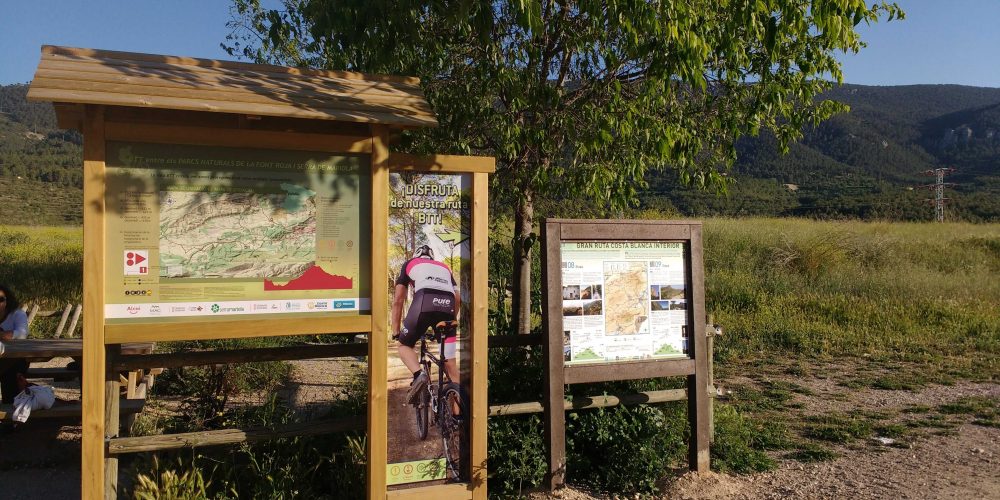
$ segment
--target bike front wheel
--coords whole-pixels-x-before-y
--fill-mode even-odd
[[[437,408],[449,478],[456,481],[464,480],[469,446],[469,436],[468,425],[469,417],[468,398],[461,386],[456,383],[448,383],[444,388],[439,399],[439,408]]]
[[[430,401],[430,393],[425,389],[420,392],[418,396],[417,401],[413,404],[416,416],[415,422],[418,436],[421,440],[426,439],[428,433],[429,419],[430,415],[429,411],[431,406]]]

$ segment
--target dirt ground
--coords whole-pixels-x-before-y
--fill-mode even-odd
[[[661,498],[734,500],[847,498],[866,499],[892,498],[913,499],[1000,499],[1000,432],[998,428],[966,423],[946,432],[922,435],[904,447],[880,446],[872,442],[838,448],[838,459],[811,464],[781,458],[777,469],[767,473],[739,476],[719,474],[688,474],[666,481]],[[79,498],[79,423],[38,420],[12,434],[0,435],[0,485],[4,485],[4,499]],[[851,366],[829,366],[805,376],[787,378],[808,388],[805,394],[795,394],[795,401],[804,415],[855,410],[894,411],[918,405],[933,406],[972,396],[1000,399],[1000,384],[963,382],[948,386],[933,384],[918,390],[846,389],[837,383],[838,375],[850,370]],[[324,403],[339,396],[341,378],[350,370],[350,362],[327,360],[294,361],[293,377],[280,394],[306,414],[321,411]],[[390,394],[390,407],[402,409],[398,418],[408,418],[402,427],[412,431],[412,410],[401,404],[405,385],[397,379]],[[567,487],[553,496],[565,499],[612,498]],[[422,444],[431,453],[440,447],[440,439],[430,436]],[[752,379],[735,378],[725,381],[730,388],[752,383]],[[79,397],[72,388],[57,388],[60,397]],[[389,449],[404,449],[402,441]],[[533,498],[548,498],[547,494],[533,494]]]

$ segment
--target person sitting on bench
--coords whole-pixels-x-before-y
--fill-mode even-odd
[[[7,285],[0,284],[0,341],[8,341],[28,338],[28,328],[27,315],[21,308],[16,296]],[[12,404],[20,390],[18,386],[18,374],[23,378],[27,373],[29,365],[27,360],[22,358],[10,359],[4,359],[0,356],[0,398],[3,404]]]

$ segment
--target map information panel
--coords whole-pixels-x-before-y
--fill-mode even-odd
[[[561,248],[564,347],[565,365],[593,362],[624,361],[659,358],[687,357],[687,310],[685,249],[683,243],[669,242],[633,241],[629,242],[562,242]]]
[[[106,300],[105,313],[109,323],[159,319],[167,321],[268,314],[357,314],[370,309],[370,164],[367,155],[337,155],[315,152],[108,142],[105,204],[107,208]]]

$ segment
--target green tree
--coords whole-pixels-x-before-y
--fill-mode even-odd
[[[868,7],[863,0],[546,0],[437,2],[416,0],[283,0],[283,10],[265,9],[258,0],[234,0],[237,16],[225,47],[232,53],[261,62],[419,76],[442,126],[410,134],[408,148],[425,152],[485,153],[498,157],[494,199],[514,205],[514,308],[519,333],[530,331],[531,249],[535,240],[535,204],[540,196],[585,196],[604,206],[611,215],[635,202],[647,169],[674,168],[682,181],[703,188],[725,190],[727,180],[721,174],[735,159],[734,140],[768,129],[783,148],[800,136],[803,125],[816,123],[847,107],[815,97],[830,86],[827,78],[842,82],[841,68],[834,56],[837,51],[859,51],[863,46],[855,26],[903,16],[897,4],[880,1]]]

